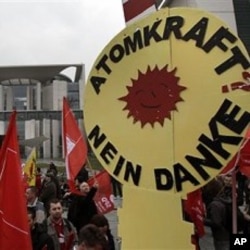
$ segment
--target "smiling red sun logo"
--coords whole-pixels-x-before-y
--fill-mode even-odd
[[[177,110],[176,103],[183,100],[180,96],[180,92],[187,88],[179,85],[178,86],[179,77],[175,76],[176,68],[172,71],[168,71],[167,66],[161,69],[156,66],[152,71],[149,66],[145,74],[138,71],[138,80],[132,79],[132,86],[127,86],[128,94],[118,99],[127,103],[123,110],[128,110],[129,112],[127,117],[133,117],[135,123],[139,121],[142,127],[149,122],[153,128],[155,122],[160,123],[162,127],[164,124],[164,119],[167,118],[171,121],[171,111]]]

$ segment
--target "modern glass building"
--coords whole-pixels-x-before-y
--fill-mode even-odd
[[[40,158],[48,158],[53,159],[62,157],[61,120],[62,104],[63,96],[67,97],[71,107],[79,121],[82,121],[83,115],[82,107],[83,103],[82,99],[84,83],[84,65],[81,64],[77,65],[57,65],[35,66],[5,67],[0,67],[0,135],[4,134],[8,123],[9,117],[14,108],[17,110],[17,122],[21,156],[26,157],[29,152],[31,147],[36,146]],[[72,79],[62,73],[69,68],[73,75]]]

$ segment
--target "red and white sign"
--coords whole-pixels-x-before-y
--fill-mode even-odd
[[[110,177],[107,171],[102,171],[95,176],[91,178],[88,182],[90,186],[94,184],[94,182],[97,182],[99,186],[99,187],[95,196],[94,199],[96,205],[99,213],[104,214],[105,214],[113,210],[114,210],[114,206],[113,199],[112,189]]]

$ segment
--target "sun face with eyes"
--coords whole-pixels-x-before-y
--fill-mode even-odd
[[[122,110],[128,110],[128,118],[132,116],[135,124],[138,120],[141,124],[142,128],[149,122],[153,128],[155,122],[160,123],[163,127],[165,118],[171,119],[171,111],[177,110],[176,103],[183,100],[180,96],[180,92],[187,88],[179,85],[178,84],[180,77],[175,76],[176,68],[172,71],[168,71],[168,66],[163,67],[165,68],[160,69],[156,66],[152,71],[149,66],[145,73],[138,71],[138,79],[132,79],[132,86],[127,86],[128,94],[125,96],[118,98],[118,100],[126,102],[126,106]]]

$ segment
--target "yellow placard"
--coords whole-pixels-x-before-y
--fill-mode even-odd
[[[150,189],[171,192],[186,193],[196,189],[218,174],[238,149],[243,134],[249,122],[249,91],[241,88],[230,89],[232,84],[237,82],[246,83],[249,66],[249,59],[246,51],[241,41],[227,25],[213,15],[201,10],[186,8],[174,8],[159,11],[121,31],[103,50],[95,62],[89,76],[86,88],[84,111],[86,129],[90,145],[100,161],[108,171],[122,182],[136,186]]]
[[[119,232],[122,238],[122,249],[191,249],[192,225],[183,221],[181,199],[186,194],[201,187],[218,174],[238,150],[250,120],[250,104],[249,100],[250,88],[249,57],[241,41],[225,23],[210,13],[200,10],[188,8],[166,8],[130,25],[113,38],[96,59],[87,81],[84,99],[84,122],[89,143],[100,162],[108,172],[124,184],[124,206],[119,213]],[[178,243],[174,236],[178,234]]]

